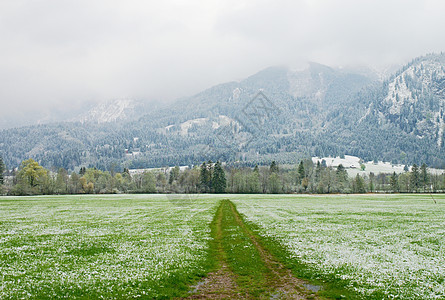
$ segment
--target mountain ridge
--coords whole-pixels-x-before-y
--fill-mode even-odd
[[[130,168],[196,164],[205,159],[222,160],[250,165],[267,162],[273,159],[282,162],[294,162],[304,157],[321,156],[353,155],[369,160],[383,160],[402,163],[426,162],[433,166],[440,167],[445,165],[445,154],[443,150],[443,110],[445,82],[445,59],[443,53],[416,58],[385,81],[375,81],[379,74],[368,74],[311,63],[304,69],[294,70],[282,66],[266,68],[242,80],[219,84],[194,95],[161,107],[148,109],[145,114],[130,118],[125,108],[133,109],[130,103],[121,106],[114,115],[103,118],[112,122],[63,123],[1,131],[0,152],[9,166],[18,166],[20,161],[31,156],[47,167],[61,167],[73,169],[79,166],[94,166],[105,170],[112,164]],[[246,114],[258,100],[259,90],[265,98],[260,101],[275,108],[260,116],[261,126],[252,125],[252,117]],[[202,149],[213,149],[211,153]],[[30,138],[28,131],[35,134]],[[138,153],[129,157],[128,153]]]

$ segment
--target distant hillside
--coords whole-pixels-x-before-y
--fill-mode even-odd
[[[92,108],[86,112],[72,119],[71,118],[71,122],[92,123],[96,123],[98,124],[102,123],[119,122],[132,120],[136,119],[140,117],[148,112],[148,104],[130,99],[116,99],[106,102],[100,103]]]
[[[414,60],[383,82],[376,80],[380,76],[368,70],[337,69],[314,63],[301,70],[293,70],[282,67],[272,67],[261,71],[241,81],[225,83],[212,87],[193,96],[181,99],[163,108],[144,108],[131,101],[121,100],[97,107],[76,122],[42,125],[0,131],[0,152],[9,167],[17,166],[22,159],[33,157],[47,167],[63,167],[72,169],[76,166],[95,166],[102,169],[127,167],[138,168],[196,164],[206,159],[221,160],[249,165],[269,162],[273,159],[281,162],[292,163],[303,157],[353,155],[368,160],[380,160],[404,164],[425,162],[432,166],[443,167],[445,163],[443,135],[444,125],[443,107],[444,103],[445,65],[444,54],[435,55],[431,54]]]
[[[444,166],[444,145],[443,141],[444,133],[445,76],[445,54],[438,55],[432,54],[417,58],[405,66],[382,85],[381,92],[374,96],[365,113],[360,121],[369,128],[375,128],[375,132],[379,133],[380,139],[385,138],[381,145],[385,145],[392,160],[398,161],[402,160],[415,162],[424,161],[436,166]]]

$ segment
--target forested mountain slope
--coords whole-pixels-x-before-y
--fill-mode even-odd
[[[445,63],[444,54],[436,55],[431,54],[414,60],[384,82],[376,81],[377,76],[370,73],[336,69],[314,63],[301,70],[293,70],[282,67],[268,68],[239,82],[230,82],[215,86],[193,96],[181,99],[165,107],[147,109],[145,115],[137,119],[98,123],[92,122],[68,122],[4,130],[0,132],[0,153],[9,167],[16,167],[24,159],[33,157],[46,167],[61,167],[72,169],[77,166],[95,166],[102,169],[127,167],[134,168],[195,164],[205,159],[243,162],[251,165],[269,161],[273,159],[283,162],[294,162],[303,157],[350,154],[366,159],[375,159],[405,163],[424,162],[437,167],[443,166],[445,161],[443,147]]]

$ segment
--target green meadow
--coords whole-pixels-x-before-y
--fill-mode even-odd
[[[220,267],[219,259],[223,256],[246,298],[258,298],[272,291],[267,289],[268,271],[262,257],[254,247],[258,241],[263,252],[267,251],[296,276],[317,287],[313,297],[326,298],[386,299],[445,299],[445,195],[413,195],[336,195],[322,196],[290,195],[84,195],[70,196],[0,197],[0,299],[85,298],[144,298],[149,299],[178,298],[190,296],[194,286]],[[218,213],[222,228],[217,232],[215,222]],[[248,240],[254,236],[255,244]]]

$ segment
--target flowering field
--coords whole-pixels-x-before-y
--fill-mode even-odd
[[[139,195],[85,196],[24,197],[0,197],[0,299],[19,298],[169,298],[185,296],[193,284],[215,267],[211,246],[213,222],[221,199],[230,199],[253,232],[266,243],[259,253],[267,251],[294,271],[302,266],[308,275],[322,286],[325,279],[336,280],[365,298],[382,299],[445,299],[445,195],[434,195],[437,205],[429,195],[341,195],[319,196],[283,195],[228,195],[196,196],[194,200],[187,196]],[[221,239],[222,247],[233,249],[229,240]],[[238,261],[231,261],[232,250],[227,254],[229,269]],[[275,246],[283,255],[276,255]],[[264,262],[258,261],[258,271]]]
[[[438,299],[445,299],[445,197],[434,195],[437,205],[429,195],[357,195],[309,196],[272,196],[248,196],[238,200],[233,200],[239,212],[245,215],[247,220],[258,225],[258,234],[275,240],[282,244],[288,253],[286,260],[291,264],[298,261],[307,266],[315,276],[326,277],[331,276],[348,283],[347,286],[367,298]]]
[[[202,197],[197,201],[189,200],[179,205],[173,200],[160,195],[127,195],[123,196],[58,196],[50,197],[0,198],[0,299],[19,298],[122,298],[142,297],[146,298],[171,297],[180,295],[194,277],[205,274],[208,270],[208,257],[207,252],[210,229],[209,225],[216,211],[217,201]]]

